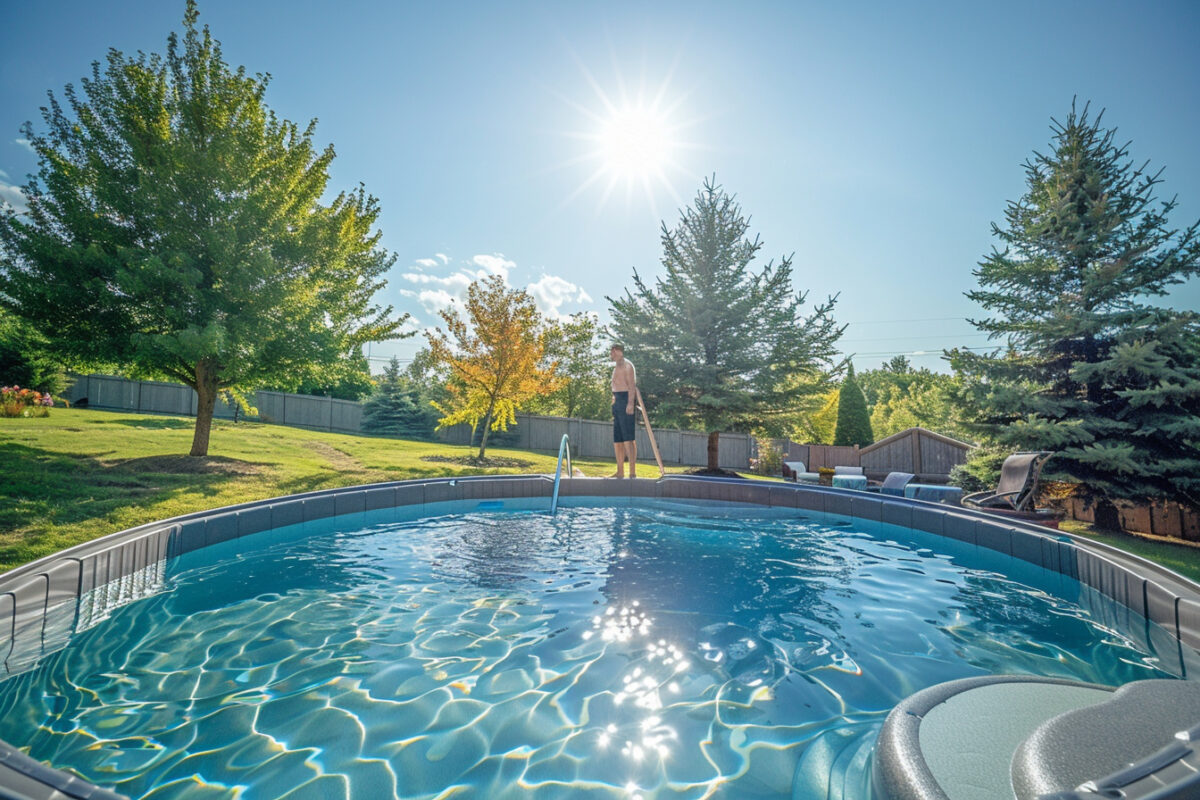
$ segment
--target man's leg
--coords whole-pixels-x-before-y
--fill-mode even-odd
[[[624,449],[625,443],[619,442],[614,442],[614,449],[616,464],[616,472],[609,478],[624,478],[624,461],[625,453]]]
[[[637,445],[636,440],[632,440],[625,443],[625,451],[629,464],[630,478],[636,478]]]

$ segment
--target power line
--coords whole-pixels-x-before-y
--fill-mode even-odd
[[[843,324],[850,325],[889,324],[900,323],[939,321],[968,321],[968,318],[959,316],[957,317],[923,318],[895,319],[885,320],[869,320],[847,322]]]

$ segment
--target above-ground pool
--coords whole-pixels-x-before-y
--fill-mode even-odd
[[[19,745],[32,757],[134,798],[665,798],[835,797],[868,800],[872,744],[885,715],[907,695],[946,680],[988,674],[1031,674],[1115,685],[1150,677],[1192,678],[1195,653],[1171,634],[1071,577],[994,550],[897,525],[811,510],[667,498],[567,498],[555,517],[545,513],[545,498],[469,501],[364,512],[284,526],[200,547],[138,572],[143,598],[108,583],[82,593],[67,644],[0,683],[0,739]]]

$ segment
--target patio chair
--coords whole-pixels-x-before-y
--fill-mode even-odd
[[[868,487],[868,491],[878,492],[883,494],[903,497],[906,486],[915,479],[915,474],[895,471],[889,473],[880,485]]]
[[[1017,511],[1028,511],[1036,495],[1037,485],[1042,467],[1054,453],[1046,451],[1018,452],[1006,458],[1001,469],[1000,478],[995,490],[991,492],[986,491],[974,493],[963,498],[964,504],[986,509],[990,508]]]
[[[786,461],[783,465],[783,478],[797,482],[814,483],[818,483],[820,478],[819,473],[811,472],[807,472],[804,462],[794,461]]]

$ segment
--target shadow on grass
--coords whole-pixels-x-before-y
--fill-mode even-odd
[[[106,417],[102,419],[87,419],[85,424],[100,425],[122,425],[128,427],[148,429],[193,429],[195,425],[195,419],[163,416],[150,418],[140,417],[134,419],[115,417]]]
[[[0,473],[0,563],[13,564],[42,555],[44,550],[59,546],[63,536],[62,526],[93,522],[128,507],[147,507],[166,503],[182,493],[198,493],[207,496],[217,495],[233,481],[263,471],[262,465],[225,458],[190,459],[186,456],[153,456],[105,463],[93,457],[59,453],[8,441],[0,442],[0,461],[5,467]]]

